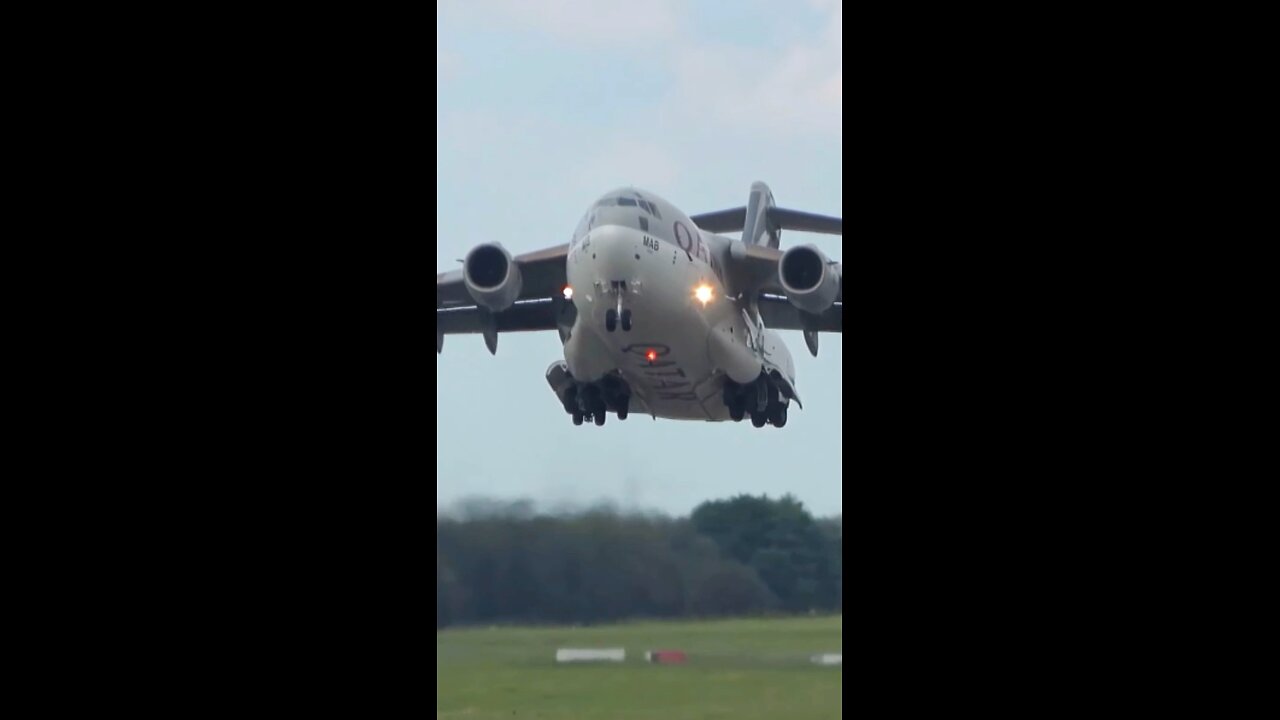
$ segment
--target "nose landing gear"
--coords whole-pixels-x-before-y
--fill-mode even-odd
[[[632,314],[630,309],[623,308],[624,297],[631,291],[627,280],[614,280],[609,282],[609,288],[604,295],[611,298],[615,306],[605,311],[605,330],[610,333],[615,332],[620,321],[623,332],[629,332],[632,328]]]
[[[616,310],[611,308],[606,311],[605,316],[605,327],[607,331],[611,333],[615,331],[620,321],[621,329],[625,332],[629,332],[632,328],[632,313],[630,309],[623,309],[620,313]]]

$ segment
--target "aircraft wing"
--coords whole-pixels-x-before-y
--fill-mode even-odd
[[[500,313],[490,313],[485,309],[474,306],[466,306],[437,309],[437,329],[444,334],[464,334],[484,332],[487,323],[486,314],[491,315],[494,321],[494,329],[498,332],[553,330],[563,324],[571,326],[575,315],[572,304],[551,298],[518,301],[510,308]]]
[[[770,291],[760,293],[757,298],[757,305],[761,320],[766,327],[777,330],[793,330],[802,332],[806,345],[813,356],[817,356],[818,352],[820,333],[843,333],[843,277],[841,273],[840,290],[834,303],[829,307],[820,313],[811,313],[797,307],[783,294],[776,294]]]
[[[441,351],[444,334],[484,334],[491,351],[496,350],[496,333],[503,332],[554,330],[571,326],[575,315],[573,304],[566,302],[561,294],[566,282],[568,244],[516,256],[511,260],[519,266],[522,280],[520,295],[510,308],[495,313],[477,305],[465,287],[462,269],[437,274],[437,352]]]
[[[549,298],[561,292],[566,282],[568,243],[514,257],[514,261],[520,268],[523,283],[520,299]],[[463,273],[460,269],[437,275],[437,309],[464,306],[475,306],[475,302],[464,286]]]
[[[773,329],[818,332],[843,333],[843,312],[842,301],[837,302],[825,312],[819,315],[804,312],[794,306],[785,297],[771,294],[762,294],[758,300],[758,306],[761,317],[766,327]]]
[[[784,251],[761,245],[737,245],[732,252],[730,259],[731,284],[735,292],[748,289],[785,297],[786,293],[779,280],[779,268]],[[835,302],[842,302],[842,263],[836,263],[837,270],[841,272],[841,284]]]

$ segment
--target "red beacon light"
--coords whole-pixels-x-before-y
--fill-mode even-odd
[[[646,359],[651,363],[655,361],[657,357],[657,353],[654,349],[650,348],[645,354]]]

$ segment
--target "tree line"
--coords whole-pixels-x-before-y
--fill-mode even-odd
[[[437,516],[437,627],[478,623],[595,623],[635,617],[661,618],[726,616],[770,612],[834,611],[842,608],[842,518],[815,519],[796,499],[741,496],[701,504],[688,517],[674,518],[623,514],[605,509],[555,515],[537,514],[527,502],[466,509],[460,517]]]

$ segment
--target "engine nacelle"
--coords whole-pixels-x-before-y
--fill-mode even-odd
[[[478,305],[495,312],[500,312],[512,306],[519,297],[522,286],[522,279],[519,268],[508,251],[499,244],[481,244],[472,249],[464,260],[464,284],[469,293]]]
[[[820,315],[833,305],[841,290],[841,277],[837,269],[817,247],[809,245],[790,248],[783,254],[779,264],[779,279],[791,303],[802,311]]]

